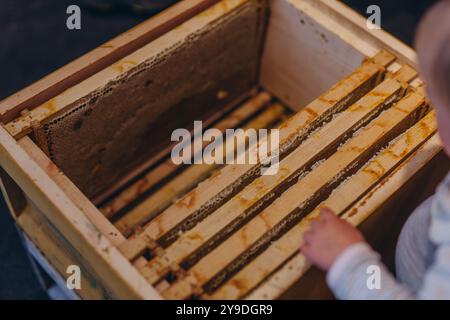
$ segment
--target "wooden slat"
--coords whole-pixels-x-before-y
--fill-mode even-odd
[[[176,171],[181,166],[175,164],[170,157],[168,159],[153,169],[143,177],[139,179],[101,207],[100,209],[107,218],[111,218],[120,210],[151,188]],[[214,128],[219,130],[223,133],[228,128],[235,128],[245,120],[263,108],[272,98],[267,92],[261,92],[244,104],[213,126]],[[131,211],[126,217],[127,222],[124,222],[125,225],[133,227],[146,216],[145,212],[135,217]],[[203,144],[203,148],[209,143],[205,141],[202,141],[202,137],[196,137]],[[123,232],[126,230],[120,230]]]
[[[151,219],[162,210],[175,201],[177,198],[193,188],[200,182],[207,178],[216,169],[221,166],[218,164],[200,164],[198,165],[192,165],[134,208],[115,224],[119,231],[127,234],[129,230],[129,226],[134,226],[138,225],[145,219]],[[276,121],[284,112],[284,107],[278,104],[274,104],[253,120],[243,127],[244,130],[265,128]],[[224,152],[224,158],[229,153],[233,154],[236,150],[228,150]]]
[[[365,196],[354,205],[344,212],[342,217],[356,227],[378,209],[384,202],[390,198],[422,168],[438,154],[442,149],[442,144],[437,133],[435,134],[427,141],[415,152],[390,174],[379,183]],[[250,294],[245,298],[252,299],[275,299],[292,285],[307,271],[310,266],[303,255],[298,252],[299,244],[297,247],[297,253],[276,272],[269,277]],[[271,254],[281,253],[281,250],[271,249]],[[225,292],[224,290],[221,295],[214,295],[214,298],[221,298]],[[265,251],[265,262],[269,261]],[[282,254],[279,259],[283,259],[287,255]],[[256,265],[251,268],[255,270]],[[263,262],[261,258],[260,263]],[[232,293],[231,296],[236,295]]]
[[[329,120],[333,114],[345,108],[360,98],[373,88],[379,81],[386,67],[394,60],[393,56],[383,52],[376,56],[380,64],[376,64],[369,60],[351,74],[284,123],[280,128],[280,147],[287,152],[294,148],[299,144],[316,128],[324,121]],[[166,210],[147,225],[142,233],[129,239],[129,247],[134,249],[125,253],[130,257],[134,257],[145,249],[144,241],[139,238],[147,237],[157,240],[184,221],[195,214],[197,217],[205,215],[213,204],[217,205],[229,198],[235,190],[241,188],[249,174],[258,171],[259,165],[230,165],[225,167],[216,175],[203,182],[199,186]],[[182,203],[190,203],[189,207],[182,205]]]
[[[393,77],[397,80],[403,83],[407,83],[412,82],[412,80],[416,78],[418,74],[416,70],[410,66],[408,65],[403,65],[395,72]]]
[[[219,1],[220,0],[191,0],[189,1],[181,1],[168,9],[102,45],[88,53],[11,96],[1,101],[0,102],[0,118],[3,123],[9,122],[20,115],[20,112],[25,109],[31,109],[47,101],[71,87],[82,81],[157,38]]]
[[[192,229],[179,237],[177,241],[167,248],[163,257],[157,257],[148,263],[147,267],[140,270],[151,283],[155,282],[168,271],[168,266],[174,263],[180,263],[187,258],[208,241],[213,238],[217,240],[216,234],[220,232],[225,236],[237,226],[232,223],[241,221],[247,217],[251,211],[262,206],[267,199],[272,199],[278,193],[277,188],[291,179],[297,174],[301,174],[308,170],[314,163],[322,158],[326,153],[334,150],[333,146],[337,146],[343,139],[364,125],[379,111],[392,103],[403,92],[403,88],[395,79],[388,79],[381,84],[314,134],[292,153],[281,161],[278,175],[259,177],[238,194]],[[346,163],[341,158],[339,164]],[[279,204],[279,198],[274,202]],[[327,173],[334,172],[330,169]],[[301,191],[305,194],[309,193]]]
[[[202,286],[212,279],[219,271],[225,268],[247,250],[253,246],[291,214],[295,210],[314,202],[321,189],[325,188],[333,179],[342,181],[345,177],[341,172],[353,164],[377,143],[379,138],[384,138],[386,133],[408,117],[405,113],[414,113],[419,108],[425,106],[425,101],[422,95],[414,93],[403,99],[396,105],[376,119],[358,135],[341,147],[337,152],[316,168],[280,197],[270,206],[234,234],[192,268],[189,272],[189,276],[195,278],[197,285]],[[364,168],[338,188],[325,203],[338,212],[343,210],[367,188],[373,185],[384,173],[401,160],[404,152],[411,152],[427,137],[434,132],[432,127],[434,118],[429,116],[426,121],[421,122],[412,133],[405,134],[403,141],[389,148],[374,159]],[[175,284],[166,292],[165,296],[173,298],[185,298],[179,296],[180,292]],[[308,224],[310,217],[316,217],[319,209],[317,209],[304,220],[296,226]],[[286,241],[291,245],[298,249],[299,241]],[[227,273],[221,273],[221,277],[216,277],[214,281],[218,284]],[[387,126],[385,132],[377,128],[378,124]],[[298,237],[299,230],[295,228],[294,235]],[[285,260],[273,259],[281,263]],[[189,279],[191,283],[195,279]]]

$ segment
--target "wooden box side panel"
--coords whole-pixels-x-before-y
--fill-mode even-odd
[[[64,237],[86,260],[103,282],[108,283],[114,296],[118,298],[136,298],[158,299],[159,295],[124,257],[102,231],[89,219],[84,211],[74,200],[67,196],[64,190],[50,178],[48,172],[39,166],[21,146],[10,135],[4,128],[0,126],[0,164],[3,168],[26,195]]]
[[[83,257],[64,237],[29,200],[27,206],[19,217],[17,217],[16,221],[20,228],[38,249],[47,261],[65,281],[69,275],[67,272],[69,266],[77,266],[80,270],[80,274],[81,278],[80,283],[81,288],[74,290],[77,295],[83,299],[111,299],[115,297],[108,288],[108,283],[101,283],[101,277],[98,276],[89,264]]]
[[[397,56],[400,62],[416,65],[416,57],[413,50],[382,30],[369,29],[364,18],[337,0],[270,0],[270,15],[264,52],[262,60],[260,80],[263,87],[276,96],[294,110],[301,109],[332,85],[347,75],[367,57],[373,57],[380,49],[385,49]]]
[[[307,3],[282,0],[271,0],[270,5],[270,13],[262,62],[260,80],[262,86],[280,99],[294,110],[300,110],[330,87],[349,74],[360,65],[365,55],[357,50],[350,44],[344,41],[335,31],[330,29],[308,11],[302,11]]]

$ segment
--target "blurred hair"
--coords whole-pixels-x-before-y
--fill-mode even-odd
[[[425,82],[428,88],[427,90],[434,105],[440,104],[440,106],[450,108],[450,0],[438,1],[424,16],[419,26],[416,36],[415,42],[418,53],[418,57],[421,76]]]

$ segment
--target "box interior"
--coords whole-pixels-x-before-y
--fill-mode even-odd
[[[139,174],[158,163],[169,153],[172,145],[170,137],[174,129],[183,128],[191,130],[194,120],[203,120],[205,126],[214,122],[252,94],[256,88],[263,88],[296,112],[356,68],[366,56],[358,48],[338,34],[334,28],[321,21],[320,12],[311,1],[280,0],[264,1],[252,0],[229,1],[232,7],[224,8],[219,3],[110,67],[114,69],[114,77],[106,70],[94,76],[108,78],[105,84],[96,89],[86,90],[81,82],[79,87],[87,92],[83,97],[72,102],[60,112],[44,121],[40,127],[34,130],[34,138],[39,146],[51,159],[80,189],[85,195],[96,203],[101,202]]]

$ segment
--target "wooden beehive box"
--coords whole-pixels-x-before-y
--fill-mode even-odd
[[[327,205],[355,225],[360,225],[371,243],[390,261],[399,228],[408,215],[433,189],[447,171],[448,163],[442,155],[433,113],[424,95],[423,84],[417,76],[414,51],[381,30],[368,29],[364,19],[340,3],[332,0],[191,0],[181,2],[0,103],[2,126],[0,130],[2,192],[19,227],[60,275],[64,276],[68,265],[79,265],[82,271],[82,288],[75,292],[82,298],[200,298],[204,299],[271,298],[329,298],[321,273],[311,269],[298,250],[304,232],[320,206]],[[260,164],[175,166],[170,157],[170,133],[177,128],[191,128],[195,119],[222,131],[228,128],[278,128],[280,132],[280,170],[276,176],[260,176]]]

